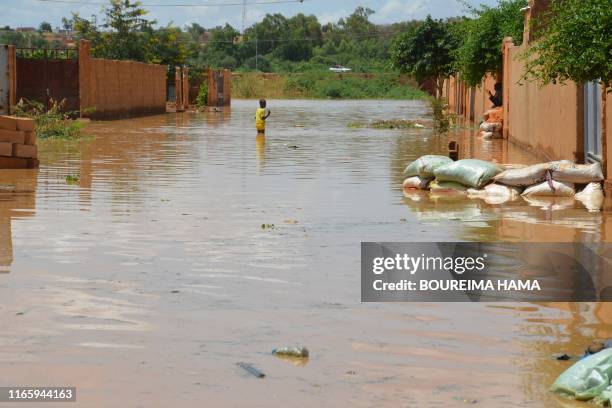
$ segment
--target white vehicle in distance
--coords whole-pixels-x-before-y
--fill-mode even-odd
[[[349,68],[344,67],[340,65],[336,65],[335,67],[330,67],[329,70],[336,73],[346,73],[351,71],[351,69]]]

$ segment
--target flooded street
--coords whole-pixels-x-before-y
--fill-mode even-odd
[[[580,354],[593,337],[612,337],[612,308],[597,304],[369,304],[360,302],[360,242],[365,241],[461,241],[606,242],[612,239],[612,224],[607,214],[589,212],[578,202],[514,202],[500,206],[475,200],[420,195],[405,197],[401,187],[405,164],[426,153],[447,153],[448,137],[434,137],[429,130],[347,129],[348,122],[395,118],[415,119],[427,117],[428,106],[416,101],[268,101],[272,112],[265,139],[254,136],[255,101],[238,101],[225,112],[171,114],[121,121],[91,123],[84,132],[92,137],[79,141],[40,141],[40,170],[0,170],[0,365],[4,385],[76,385],[78,407],[252,406],[337,406],[333,400],[356,406],[462,407],[476,400],[481,407],[557,407],[561,403],[546,391],[556,376],[572,363],[552,359],[554,353]],[[476,140],[468,130],[452,136],[460,143],[460,157],[475,157],[507,163],[535,163],[535,158],[505,142]],[[302,367],[269,355],[274,347],[302,344],[310,348],[311,358]],[[242,360],[252,363],[268,375],[263,381],[252,378],[235,365]],[[69,174],[81,178],[77,185],[65,182]]]

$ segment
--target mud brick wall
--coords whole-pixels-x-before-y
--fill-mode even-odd
[[[167,67],[162,65],[147,64],[133,61],[123,61],[91,58],[89,41],[81,41],[79,45],[79,63],[80,107],[83,116],[95,119],[114,119],[160,113],[164,113],[166,109],[166,85]],[[88,113],[88,109],[95,109]]]
[[[504,117],[507,124],[504,130],[504,136],[509,139],[533,149],[539,153],[545,158],[552,160],[564,159],[581,161],[584,156],[583,140],[579,136],[583,134],[582,109],[582,87],[572,82],[562,85],[547,85],[543,87],[534,82],[521,81],[525,68],[524,61],[518,56],[525,51],[525,45],[519,47],[514,45],[511,39],[506,39],[504,46]]]
[[[0,116],[0,169],[13,169],[34,168],[38,166],[36,139],[34,120],[9,116]]]

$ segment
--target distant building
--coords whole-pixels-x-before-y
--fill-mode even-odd
[[[69,30],[61,30],[61,32],[46,32],[42,33],[43,37],[50,43],[57,43],[61,44],[61,47],[66,48],[74,48],[77,46],[76,41],[74,37]],[[64,32],[71,33],[67,35]]]

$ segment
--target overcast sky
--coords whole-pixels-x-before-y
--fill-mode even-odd
[[[464,14],[464,6],[456,0],[306,0],[302,3],[297,0],[295,2],[271,4],[251,4],[247,9],[247,26],[258,20],[267,13],[280,12],[287,16],[301,12],[305,14],[314,14],[324,23],[337,20],[341,17],[349,15],[357,6],[368,7],[376,11],[371,20],[377,23],[390,23],[415,18],[422,18],[429,14],[437,18],[444,18]],[[242,27],[242,7],[233,5],[243,0],[141,0],[145,7],[150,11],[149,18],[157,20],[159,24],[165,25],[171,22],[175,25],[183,26],[195,21],[206,28],[224,24],[228,22],[238,29]],[[43,20],[49,21],[54,28],[59,25],[63,16],[69,17],[72,11],[78,12],[84,17],[100,13],[102,0],[61,0],[67,3],[54,3],[35,0],[0,0],[0,26],[37,26]],[[146,6],[155,4],[215,4],[209,7],[158,7]],[[468,0],[473,4],[495,4],[497,0]],[[279,0],[247,0],[248,3],[260,3]],[[75,4],[65,4],[72,1]]]

